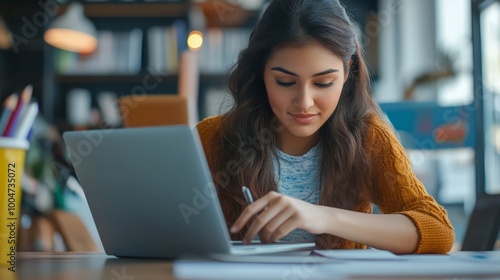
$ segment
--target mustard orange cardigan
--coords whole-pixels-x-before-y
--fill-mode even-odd
[[[371,153],[368,158],[373,162],[374,170],[366,175],[366,179],[371,181],[370,188],[372,203],[377,204],[383,214],[402,214],[411,219],[418,229],[419,237],[418,247],[414,253],[447,253],[451,248],[454,241],[454,230],[448,218],[446,210],[435,201],[426,191],[424,186],[417,178],[413,171],[405,151],[389,126],[378,117],[372,116],[369,122],[369,128],[365,136],[364,142],[365,150]],[[214,158],[212,151],[221,120],[221,116],[214,116],[200,122],[197,127],[202,144],[210,166]],[[364,244],[359,244],[346,240],[341,247],[350,248],[365,248]],[[371,213],[372,205],[369,203],[361,208],[364,213]],[[213,175],[217,173],[212,170]]]

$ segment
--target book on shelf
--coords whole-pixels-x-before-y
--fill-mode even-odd
[[[109,30],[102,30],[98,31],[98,48],[93,54],[81,54],[60,50],[56,50],[55,56],[56,64],[56,72],[61,75],[100,75],[127,74],[131,75],[139,73],[141,69],[142,53],[142,39],[143,35],[141,29],[137,28],[130,31],[123,31],[117,32]]]
[[[165,75],[170,74],[177,74],[178,70],[179,58],[183,51],[187,50],[187,27],[185,21],[179,20],[174,22],[171,26],[155,26],[148,29],[148,70],[154,74],[161,74]]]
[[[211,28],[206,31],[204,35],[204,42],[201,51],[199,62],[200,72],[204,74],[223,74],[236,62],[240,51],[247,46],[251,30],[244,28],[227,28],[223,29],[215,28]]]
[[[110,127],[119,127],[122,123],[122,119],[119,111],[118,104],[118,98],[116,92],[106,91],[101,91],[97,96],[97,102],[102,118],[103,124]]]

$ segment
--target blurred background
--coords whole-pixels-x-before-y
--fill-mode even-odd
[[[61,137],[64,130],[103,129],[145,125],[144,112],[166,124],[180,122],[193,124],[205,117],[223,113],[230,103],[227,98],[226,75],[241,49],[246,46],[250,33],[268,2],[263,0],[200,0],[196,1],[128,0],[117,1],[97,0],[75,1],[53,0],[2,0],[0,4],[0,95],[4,108],[11,93],[22,91],[29,84],[33,85],[33,99],[40,104],[40,111],[32,131],[23,180],[22,225],[20,250],[38,251],[103,250],[82,190],[76,178]],[[500,1],[490,0],[344,0],[344,5],[356,23],[359,39],[365,50],[371,74],[374,96],[392,123],[409,155],[415,172],[434,198],[447,209],[456,232],[456,250],[460,250],[473,211],[479,198],[500,195]],[[157,111],[143,111],[137,117],[133,109],[143,106],[126,102],[142,100],[149,96],[166,97],[164,106]]]

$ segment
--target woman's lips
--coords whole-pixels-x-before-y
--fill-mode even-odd
[[[297,123],[304,124],[308,124],[312,122],[317,115],[318,114],[290,114],[290,115]]]

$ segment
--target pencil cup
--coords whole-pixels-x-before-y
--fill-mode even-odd
[[[14,272],[17,268],[16,256],[17,246],[17,237],[19,225],[19,218],[21,203],[21,179],[24,166],[26,152],[29,147],[29,142],[24,139],[20,139],[4,137],[0,137],[0,267],[2,275],[8,272]]]

